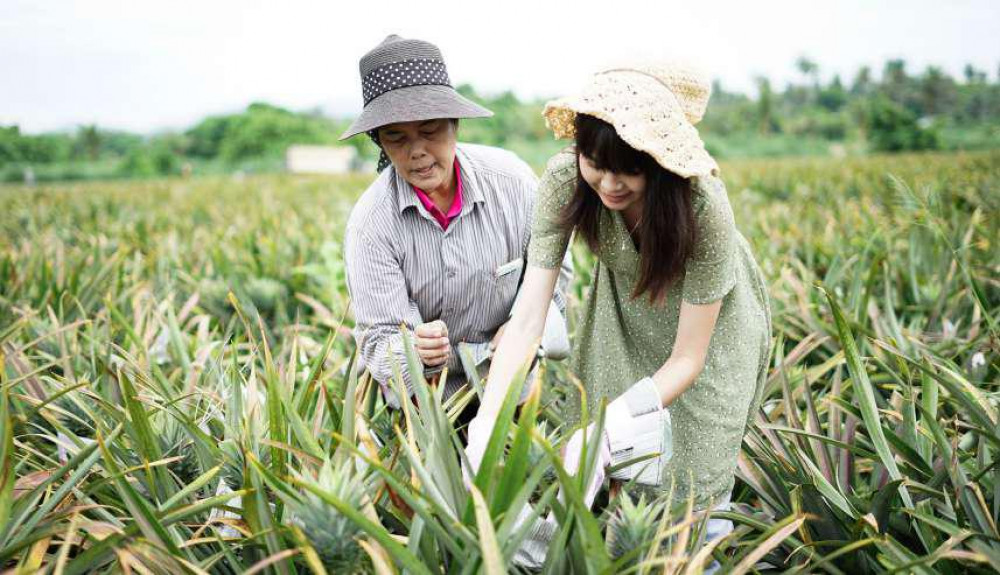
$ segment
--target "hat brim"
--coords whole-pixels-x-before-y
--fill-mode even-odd
[[[441,118],[480,118],[493,116],[493,112],[473,102],[462,96],[450,86],[434,85],[422,85],[400,88],[384,93],[368,103],[360,115],[339,138],[343,140],[379,127],[394,123],[427,120]]]
[[[575,139],[575,119],[577,114],[584,114],[596,117],[612,125],[621,139],[633,148],[647,153],[662,167],[685,178],[719,175],[719,166],[708,152],[695,127],[686,117],[673,95],[667,91],[660,92],[657,84],[648,84],[643,91],[651,100],[659,105],[654,114],[649,114],[649,109],[641,105],[625,105],[624,101],[609,105],[601,90],[608,91],[608,85],[618,83],[618,79],[605,77],[585,88],[584,93],[549,101],[543,111],[547,127],[552,130],[556,139]],[[647,81],[641,78],[633,79],[633,83]],[[626,93],[632,93],[630,84]]]

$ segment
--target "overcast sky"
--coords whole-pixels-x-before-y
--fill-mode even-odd
[[[18,123],[27,132],[72,128],[83,123],[143,132],[186,128],[207,114],[237,111],[253,101],[265,101],[297,109],[318,107],[334,116],[354,116],[361,106],[357,59],[391,32],[432,41],[442,49],[453,83],[469,82],[487,93],[511,88],[521,97],[554,96],[572,91],[600,66],[635,58],[684,60],[698,65],[729,88],[750,92],[754,76],[766,75],[779,86],[796,77],[795,60],[804,55],[819,63],[824,78],[841,72],[846,82],[861,65],[870,65],[878,73],[887,58],[905,57],[910,73],[922,72],[927,65],[939,65],[957,78],[967,62],[995,77],[1000,59],[1000,0],[782,1],[548,1],[544,0],[444,1],[349,0],[258,2],[250,0],[130,0],[0,0],[0,124]]]

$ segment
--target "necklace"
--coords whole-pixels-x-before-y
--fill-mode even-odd
[[[632,236],[638,228],[641,223],[641,219],[640,217],[630,231],[626,222],[623,214],[622,220],[625,225],[627,232],[623,238],[621,248],[624,251],[626,248],[626,242],[632,240]]]

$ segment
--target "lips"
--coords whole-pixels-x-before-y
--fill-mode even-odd
[[[430,175],[433,170],[434,166],[433,164],[428,166],[421,169],[416,169],[412,172],[417,175],[424,176]]]
[[[622,194],[618,195],[604,194],[604,197],[613,202],[618,202],[623,200],[630,196],[629,192]]]

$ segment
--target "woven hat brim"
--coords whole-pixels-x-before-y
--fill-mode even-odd
[[[400,88],[384,93],[373,100],[365,107],[362,113],[339,138],[343,140],[379,127],[394,123],[427,120],[441,118],[480,118],[493,116],[493,112],[467,99],[449,86],[437,85],[421,85]]]
[[[599,95],[593,84],[585,89],[583,94],[557,99],[547,103],[543,113],[547,125],[558,139],[575,139],[575,118],[577,113],[591,115],[612,125],[620,137],[633,148],[647,153],[664,168],[685,178],[719,175],[719,166],[707,151],[695,126],[688,120],[672,95],[664,91],[656,96],[659,106],[654,110],[628,105],[624,102],[609,106]],[[658,94],[654,87],[647,87],[647,94]],[[649,83],[647,79],[640,78],[634,81]],[[601,82],[615,81],[604,77]]]

